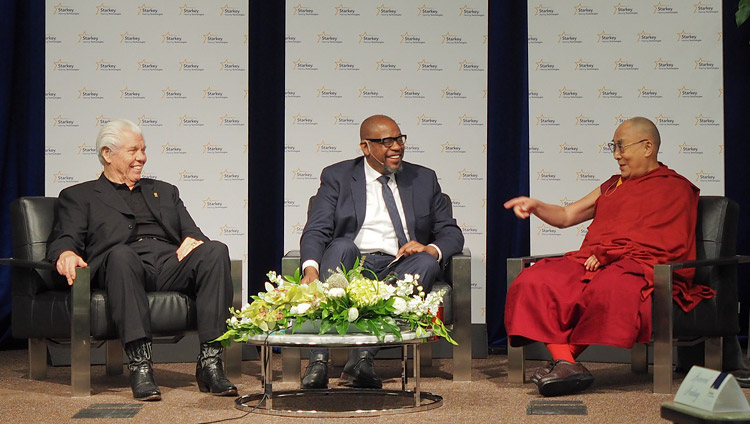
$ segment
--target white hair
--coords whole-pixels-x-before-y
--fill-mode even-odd
[[[126,119],[116,119],[109,122],[102,126],[98,134],[96,141],[96,148],[99,161],[103,166],[107,166],[103,156],[102,151],[105,147],[109,148],[111,152],[117,151],[120,147],[122,143],[121,136],[123,132],[131,132],[136,135],[142,135],[141,129],[134,123]]]

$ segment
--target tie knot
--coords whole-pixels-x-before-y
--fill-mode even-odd
[[[387,175],[383,175],[377,178],[377,179],[383,186],[387,185],[390,179],[391,178]]]

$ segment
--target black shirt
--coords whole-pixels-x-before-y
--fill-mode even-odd
[[[128,244],[143,238],[155,238],[170,243],[167,235],[163,228],[156,219],[146,203],[139,182],[136,183],[131,191],[126,184],[118,184],[108,180],[113,186],[118,194],[135,215],[136,225],[127,241]]]

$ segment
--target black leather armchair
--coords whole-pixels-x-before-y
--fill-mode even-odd
[[[90,395],[90,346],[106,344],[106,371],[110,375],[123,373],[123,350],[110,315],[106,294],[103,290],[91,289],[89,268],[79,268],[72,288],[56,271],[54,265],[44,261],[47,241],[53,225],[55,197],[23,197],[13,201],[10,207],[11,217],[13,258],[0,260],[0,264],[12,266],[12,333],[14,337],[29,339],[29,378],[38,380],[46,378],[47,366],[47,341],[70,343],[72,395],[76,397]],[[188,332],[196,330],[196,309],[194,299],[180,292],[150,292],[148,296],[155,342],[177,342]],[[239,378],[241,365],[241,345],[234,344],[225,351],[226,373],[231,378]],[[241,307],[241,260],[232,260],[231,269],[234,291],[233,307]]]
[[[471,381],[472,338],[471,327],[471,254],[470,249],[464,249],[461,253],[454,255],[447,263],[442,278],[436,281],[433,287],[433,291],[445,289],[446,293],[444,300],[444,320],[451,330],[451,337],[459,344],[453,347],[453,381]],[[282,351],[283,381],[298,382],[300,378],[300,350],[296,348],[284,348]],[[287,253],[282,259],[282,275],[292,275],[301,266],[299,250],[294,250]],[[428,366],[432,359],[432,350],[422,348],[421,363]],[[344,356],[338,356],[335,349],[332,353],[332,361],[338,365],[339,361],[342,366],[346,359],[346,349],[342,349]],[[451,206],[451,199],[447,194],[443,194]],[[308,209],[312,201],[313,195],[308,204]]]
[[[737,311],[737,264],[750,262],[750,256],[735,256],[739,207],[735,202],[725,197],[713,196],[700,196],[696,232],[696,260],[658,265],[654,267],[654,285],[652,314],[654,361],[654,393],[672,393],[673,347],[677,345],[690,345],[705,342],[705,363],[707,367],[721,370],[722,363],[722,337],[735,337],[739,330]],[[702,300],[697,307],[687,313],[674,305],[672,294],[673,271],[685,268],[696,268],[694,283],[712,287],[716,292],[715,298]],[[519,384],[525,381],[524,355],[523,347],[515,348],[508,345],[508,374],[510,382]],[[508,287],[525,267],[543,258],[558,255],[545,255],[507,259],[507,281]],[[648,344],[636,344],[631,351],[631,367],[634,372],[648,372]]]

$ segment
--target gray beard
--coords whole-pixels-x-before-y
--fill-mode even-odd
[[[403,160],[401,160],[399,165],[398,168],[394,168],[384,165],[384,169],[387,175],[394,175],[401,171],[403,168]]]

